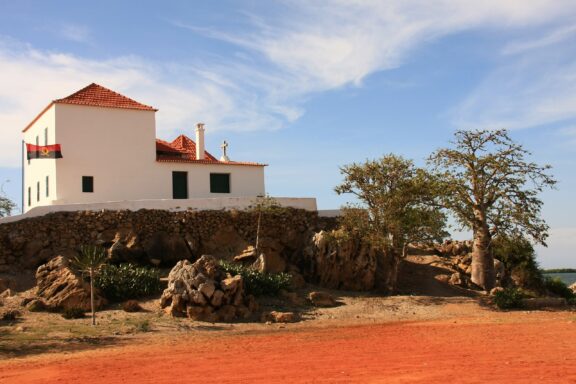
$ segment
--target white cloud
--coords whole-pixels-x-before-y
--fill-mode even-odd
[[[450,34],[482,28],[521,28],[561,23],[574,18],[576,6],[572,0],[488,0],[473,3],[468,0],[394,1],[329,0],[318,2],[297,0],[283,3],[276,12],[257,12],[247,17],[248,29],[237,31],[232,28],[217,30],[179,22],[174,25],[236,45],[239,50],[227,56],[200,57],[193,63],[155,63],[140,57],[128,56],[100,60],[88,59],[62,52],[43,51],[18,43],[0,42],[0,131],[3,139],[0,143],[0,164],[17,166],[19,132],[50,100],[65,96],[92,82],[96,82],[160,109],[157,118],[160,136],[168,138],[175,131],[191,129],[196,121],[204,121],[209,129],[248,130],[277,129],[297,119],[304,113],[303,104],[311,95],[345,86],[358,86],[372,73],[400,66],[410,53],[423,44]],[[573,113],[572,94],[568,88],[574,84],[574,65],[569,65],[550,79],[537,76],[533,91],[564,91],[561,101],[537,103],[526,120],[548,120]],[[481,88],[464,104],[462,118],[475,115],[475,105],[484,106],[485,99],[494,99],[493,94]],[[61,30],[61,34],[69,39],[84,41],[90,38],[90,30],[71,24]],[[504,69],[487,80],[486,90],[508,74]],[[531,102],[509,106],[510,110],[534,106]],[[504,110],[495,116],[507,118],[515,115]]]
[[[513,54],[523,53],[529,50],[531,50],[545,47],[562,42],[576,34],[576,25],[569,25],[554,30],[545,36],[530,40],[513,42],[507,45],[503,48],[502,53],[506,55]]]

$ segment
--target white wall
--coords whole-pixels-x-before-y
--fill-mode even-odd
[[[224,165],[217,165],[186,163],[158,162],[154,170],[154,188],[158,189],[158,194],[159,198],[172,198],[172,171],[182,171],[188,173],[188,196],[191,198],[197,198],[220,197],[226,198],[231,197],[253,197],[261,195],[265,196],[264,172],[264,166]],[[210,193],[210,173],[226,173],[230,174],[230,193]]]
[[[23,152],[24,162],[24,211],[40,205],[50,205],[53,201],[57,199],[56,170],[56,165],[57,159],[31,159],[29,162],[26,157],[26,150],[25,147]],[[44,130],[48,128],[48,145],[56,144],[55,133],[55,106],[53,105],[47,110],[40,117],[24,134],[24,142],[30,144],[36,144],[36,138],[37,136],[39,145],[45,145],[45,135]],[[46,197],[46,177],[48,176],[48,195]],[[30,188],[31,194],[29,203],[28,188]],[[38,198],[38,182],[39,184],[39,201]]]
[[[154,187],[156,181],[150,176],[150,171],[155,165],[155,111],[149,111],[72,105],[64,104],[56,104],[56,141],[62,145],[63,158],[57,161],[58,204],[102,202],[129,199],[147,199],[160,197]],[[92,176],[94,180],[94,193],[82,193],[82,176]]]
[[[32,160],[26,175],[26,187],[32,186],[32,204],[28,209],[41,205],[91,203],[130,200],[171,199],[173,195],[172,186],[172,171],[183,171],[188,173],[188,194],[189,198],[230,197],[253,197],[265,194],[264,166],[156,162],[155,112],[138,110],[84,106],[64,104],[54,104],[25,134],[26,141],[34,144],[36,135],[40,136],[40,144],[44,146],[43,129],[49,127],[49,144],[61,144],[63,159],[42,159]],[[230,173],[230,193],[222,194],[210,193],[210,173]],[[94,192],[82,192],[82,176],[92,176],[94,181]],[[45,198],[45,178],[48,174],[50,183],[50,197]],[[36,202],[36,184],[39,180],[41,188],[40,201]]]

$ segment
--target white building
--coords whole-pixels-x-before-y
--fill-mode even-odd
[[[57,144],[61,146],[63,158],[42,158],[28,160],[24,153],[24,212],[38,206],[98,203],[120,201],[210,198],[219,197],[241,198],[265,195],[264,172],[265,164],[231,161],[225,156],[218,160],[204,149],[204,127],[199,123],[196,129],[196,142],[183,135],[170,142],[157,139],[155,125],[155,108],[145,105],[96,84],[92,84],[69,96],[52,102],[23,130],[25,143],[43,146]]]

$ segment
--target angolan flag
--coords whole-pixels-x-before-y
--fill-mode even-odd
[[[51,158],[55,159],[56,158],[62,158],[61,148],[60,144],[49,145],[43,146],[39,146],[31,144],[26,144],[27,152],[27,159]]]

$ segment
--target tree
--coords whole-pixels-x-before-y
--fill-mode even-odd
[[[435,182],[425,170],[415,167],[412,161],[390,153],[377,160],[367,161],[363,164],[354,163],[340,168],[345,180],[334,189],[338,194],[349,193],[357,196],[361,204],[347,206],[344,210],[344,226],[368,236],[372,243],[379,244],[398,256],[405,257],[408,243],[434,240],[439,241],[448,234],[444,231],[446,216],[431,203],[435,198]]]
[[[456,131],[453,147],[438,150],[431,155],[429,160],[442,184],[443,195],[441,200],[444,207],[452,211],[460,225],[473,230],[472,281],[479,286],[487,290],[493,288],[495,281],[493,258],[490,248],[492,238],[499,234],[509,236],[525,236],[545,246],[548,226],[540,216],[542,202],[537,196],[546,187],[553,187],[556,182],[552,176],[548,174],[549,165],[540,166],[525,159],[530,153],[510,138],[506,130],[480,130],[478,131]]]
[[[92,326],[96,325],[95,318],[94,291],[94,279],[102,266],[106,262],[107,258],[106,252],[104,248],[95,246],[86,245],[80,247],[80,253],[70,259],[71,264],[81,272],[89,274],[90,286],[90,296],[92,319]]]
[[[13,201],[6,197],[0,195],[0,217],[3,217],[10,216],[13,210],[17,207],[15,203]]]

